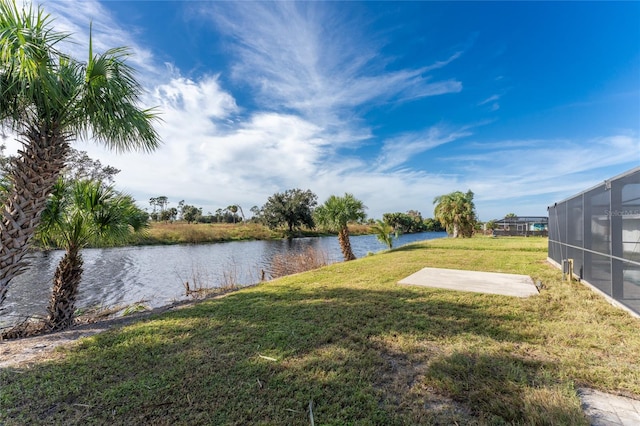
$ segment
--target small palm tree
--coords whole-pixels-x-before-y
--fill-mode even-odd
[[[55,272],[52,292],[48,308],[47,328],[51,330],[59,330],[72,326],[76,299],[83,271],[81,250],[88,245],[115,244],[125,242],[130,234],[141,230],[148,225],[146,213],[136,207],[131,197],[119,193],[98,181],[75,181],[68,184],[61,177],[57,182],[44,212],[36,237],[46,247],[60,248],[66,251]]]
[[[351,194],[345,193],[344,197],[340,197],[333,195],[328,198],[323,205],[319,206],[315,211],[316,222],[322,226],[338,232],[338,239],[345,262],[356,258],[352,251],[349,237],[348,222],[363,220],[367,217],[364,211],[366,207],[363,202],[357,199]]]
[[[393,241],[394,237],[398,239],[398,232],[388,223],[378,219],[375,224],[371,228],[375,235],[378,241],[386,245],[390,249],[392,249]]]
[[[436,206],[434,210],[434,217],[441,222],[451,236],[456,239],[460,234],[464,237],[472,237],[474,228],[477,221],[473,199],[474,193],[469,190],[466,194],[459,191],[454,192],[436,197],[433,202]]]
[[[13,162],[9,175],[10,187],[0,214],[0,305],[4,301],[9,282],[26,269],[25,257],[31,240],[38,226],[41,214],[64,166],[71,144],[77,137],[94,140],[120,152],[135,149],[150,151],[159,146],[159,138],[151,124],[158,116],[151,110],[138,108],[137,104],[142,90],[135,79],[133,69],[124,62],[130,53],[126,48],[111,49],[102,54],[94,54],[90,37],[88,57],[85,61],[76,60],[58,50],[59,43],[70,35],[54,31],[51,18],[40,8],[21,7],[13,0],[0,0],[0,124],[16,132],[22,145],[19,157]]]

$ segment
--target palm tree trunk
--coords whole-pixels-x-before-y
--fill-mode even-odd
[[[457,238],[459,234],[459,226],[457,222],[454,222],[453,225],[453,233],[452,237],[455,238]]]
[[[75,303],[83,269],[82,268],[83,261],[78,248],[74,247],[65,253],[56,270],[54,277],[53,288],[48,309],[47,327],[52,331],[62,330],[71,326],[73,322],[73,318],[75,310]]]
[[[12,279],[25,271],[28,264],[25,258],[28,252],[30,241],[40,221],[40,216],[46,205],[47,199],[63,167],[69,147],[68,138],[48,129],[33,126],[22,135],[23,149],[19,151],[20,156],[12,165],[10,176],[12,183],[11,191],[1,213],[0,228],[0,306],[4,302],[9,284]]]
[[[356,258],[352,251],[349,236],[349,232],[346,226],[339,230],[338,237],[339,242],[345,261],[355,260]]]

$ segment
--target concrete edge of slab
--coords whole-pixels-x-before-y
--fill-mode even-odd
[[[607,393],[587,388],[578,388],[577,392],[584,413],[589,419],[591,424],[595,426],[634,426],[640,424],[640,401],[626,397]]]

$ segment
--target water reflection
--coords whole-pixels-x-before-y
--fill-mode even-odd
[[[287,240],[234,242],[200,245],[151,246],[83,250],[84,270],[77,303],[77,307],[128,305],[143,300],[147,306],[154,307],[184,298],[184,282],[189,281],[191,285],[219,286],[232,283],[240,285],[251,284],[260,281],[261,271],[269,269],[275,255],[290,252],[302,252],[310,247],[323,252],[330,263],[341,261],[342,257],[336,236]],[[0,327],[17,322],[28,316],[45,315],[54,271],[63,254],[61,251],[34,253],[32,265],[28,271],[13,281],[0,314]],[[369,252],[378,252],[384,248],[373,235],[351,237],[352,249],[357,258],[364,256]],[[445,233],[428,233],[402,235],[393,244],[397,247],[416,241],[446,237]]]

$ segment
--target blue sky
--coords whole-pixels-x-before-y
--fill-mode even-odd
[[[384,212],[420,210],[425,218],[433,216],[433,197],[456,190],[473,190],[479,219],[490,220],[512,212],[521,215],[546,215],[546,206],[640,165],[640,2],[585,2],[265,2],[45,1],[42,6],[54,16],[58,29],[73,32],[76,43],[67,47],[77,57],[85,57],[89,25],[92,21],[96,49],[127,45],[136,53],[131,60],[146,91],[144,104],[157,107],[164,121],[157,128],[165,144],[154,154],[117,155],[87,141],[75,145],[105,163],[121,169],[116,186],[132,194],[144,208],[149,197],[167,195],[174,207],[180,199],[209,211],[239,203],[247,213],[251,206],[264,204],[270,195],[292,188],[311,189],[323,202],[329,195],[350,192],[367,204],[369,217],[380,218]]]

